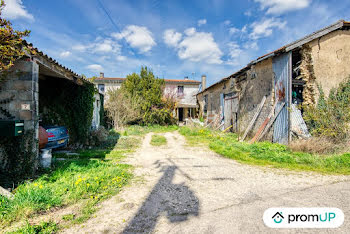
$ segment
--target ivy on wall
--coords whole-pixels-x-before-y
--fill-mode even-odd
[[[40,91],[39,110],[42,120],[41,125],[46,126],[53,125],[66,126],[68,129],[70,137],[70,142],[75,143],[85,143],[89,133],[93,116],[93,110],[94,94],[96,91],[94,85],[90,83],[85,83],[82,85],[77,85],[71,82],[63,80],[55,79],[55,84],[50,83],[49,78],[39,83]]]

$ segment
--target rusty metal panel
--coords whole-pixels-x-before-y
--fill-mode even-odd
[[[290,103],[290,96],[291,64],[291,52],[277,56],[273,58],[273,69],[275,76],[275,96],[277,103],[275,110],[278,110],[283,103],[286,103],[276,120],[274,124],[273,142],[284,144],[288,144],[289,140],[289,113],[288,111]]]

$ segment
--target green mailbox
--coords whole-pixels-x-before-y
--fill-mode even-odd
[[[0,120],[0,136],[18,136],[23,135],[24,131],[24,121],[22,120]]]

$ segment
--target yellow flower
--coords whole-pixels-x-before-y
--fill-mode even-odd
[[[86,184],[88,188],[90,185],[89,183]]]
[[[103,189],[107,189],[107,186],[104,186]]]
[[[95,180],[98,180],[98,177],[94,177]]]
[[[34,183],[34,186],[37,187],[39,185],[36,183]]]
[[[41,189],[44,187],[41,185],[38,187]]]
[[[92,199],[95,197],[91,196],[89,197]]]

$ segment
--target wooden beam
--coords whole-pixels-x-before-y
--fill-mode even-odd
[[[285,105],[285,102],[283,102],[283,103],[278,110],[275,116],[274,117],[269,123],[262,134],[258,137],[257,141],[258,141],[263,138],[265,134],[266,134],[273,124],[277,118],[279,114],[282,110]]]
[[[277,104],[277,103],[276,101],[272,108],[268,116],[263,123],[253,138],[250,142],[250,143],[254,143],[256,140],[260,135],[265,128],[269,121],[272,117]]]
[[[253,118],[249,124],[241,140],[239,141],[244,141],[244,140],[253,126],[256,120],[259,115],[266,100],[266,96],[264,96],[262,100],[261,101],[261,102],[258,107],[258,109],[253,117]]]

